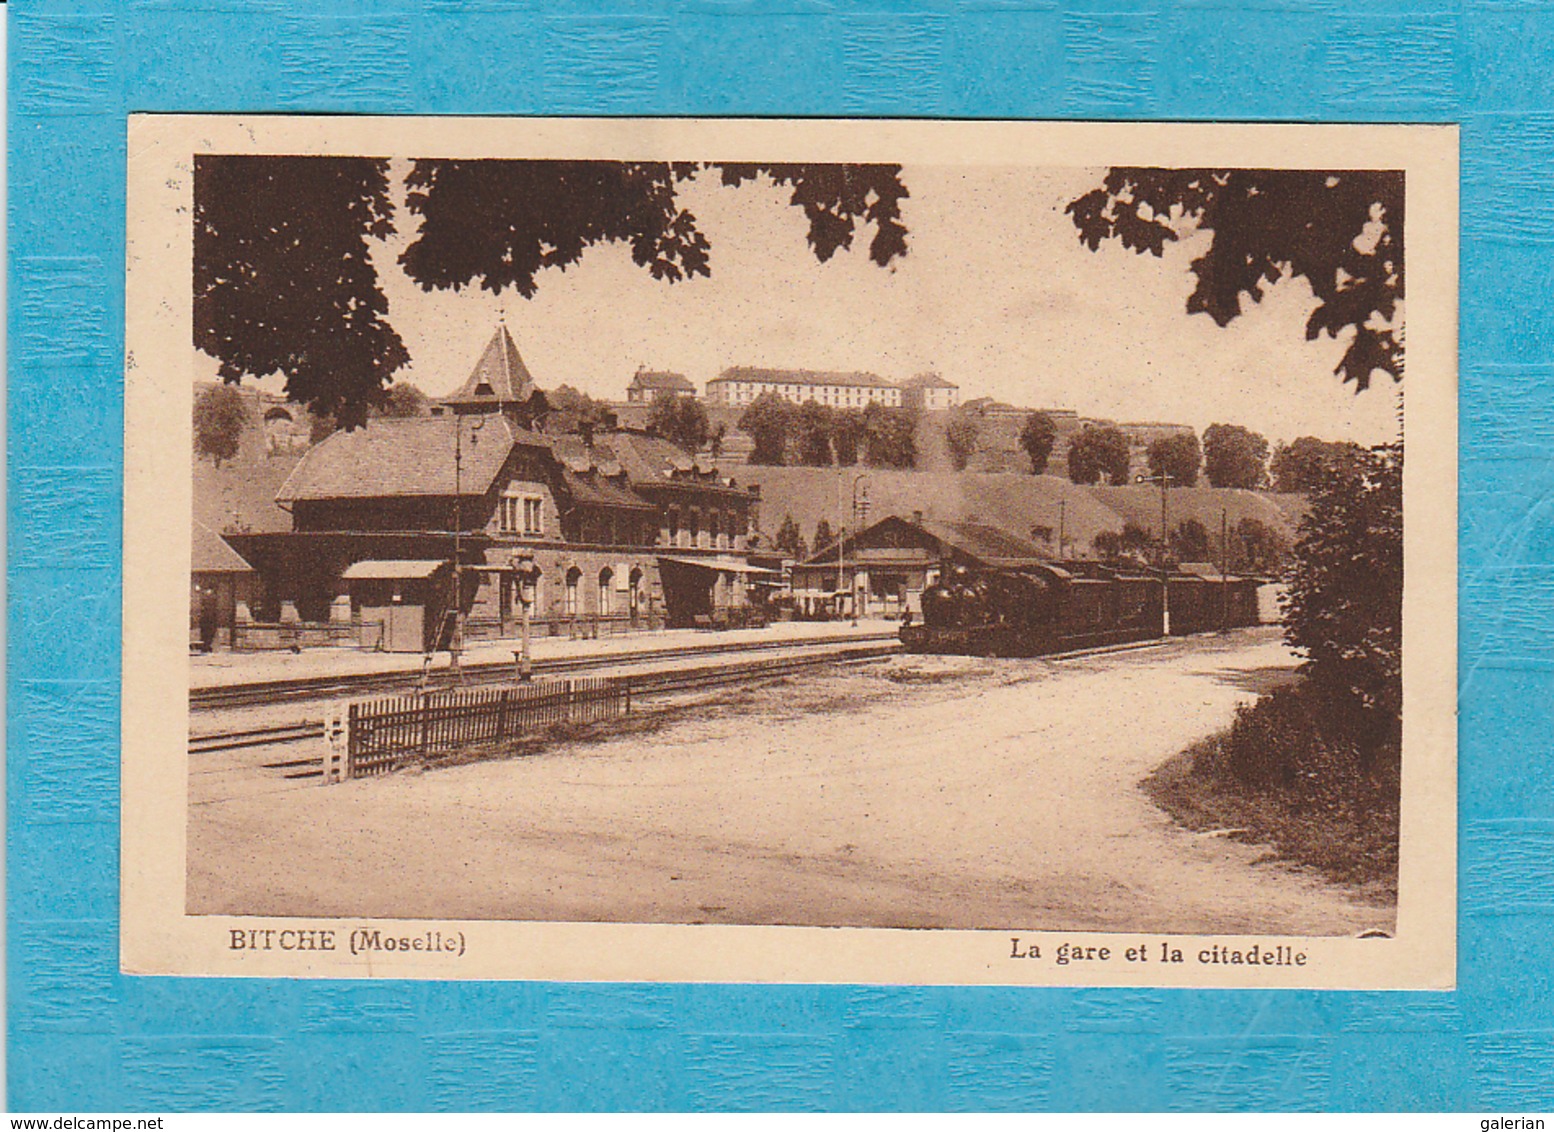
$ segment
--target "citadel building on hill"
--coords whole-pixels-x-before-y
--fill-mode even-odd
[[[774,394],[799,404],[812,400],[833,408],[865,408],[871,401],[887,407],[903,406],[903,388],[873,373],[774,369],[753,367],[730,367],[706,384],[706,400],[710,405],[746,406],[765,394]]]

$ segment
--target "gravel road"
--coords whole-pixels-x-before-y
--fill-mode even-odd
[[[665,922],[1334,935],[1392,925],[1395,909],[1267,858],[1267,850],[1177,828],[1137,787],[1154,767],[1231,720],[1236,706],[1287,676],[1296,661],[1270,630],[1249,630],[1086,659],[1021,661],[909,657],[687,702],[634,721],[632,732],[530,756],[346,784],[210,801],[190,806],[188,896],[190,912],[270,915]]]

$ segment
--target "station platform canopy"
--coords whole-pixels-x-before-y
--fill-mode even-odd
[[[354,563],[343,572],[342,577],[348,580],[393,580],[429,578],[448,563],[444,560],[365,560]]]
[[[657,557],[659,562],[700,568],[715,572],[722,572],[752,575],[776,575],[781,572],[760,567],[729,557],[698,558],[660,555]]]

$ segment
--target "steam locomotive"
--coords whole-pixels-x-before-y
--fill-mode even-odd
[[[1257,582],[1242,578],[1224,579],[1172,572],[1163,587],[1160,574],[1131,573],[1093,563],[1066,563],[1063,567],[1048,565],[996,570],[951,563],[942,568],[939,581],[922,592],[922,623],[903,625],[899,636],[911,652],[1007,657],[1025,657],[1082,648],[1107,646],[1161,637],[1163,628],[1162,604],[1169,586],[1170,633],[1180,635],[1258,623]]]

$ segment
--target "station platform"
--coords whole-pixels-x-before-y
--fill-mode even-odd
[[[451,662],[447,651],[434,653],[428,663],[421,654],[381,653],[346,647],[318,647],[295,653],[287,651],[224,652],[190,655],[190,690],[240,687],[247,684],[320,677],[360,675],[447,670]],[[714,645],[735,650],[742,645],[798,644],[879,637],[896,633],[898,622],[884,620],[861,620],[856,626],[849,622],[775,622],[764,628],[725,630],[680,629],[649,631],[596,639],[537,638],[531,642],[532,659],[629,657],[632,653]],[[512,662],[520,643],[517,638],[469,642],[460,659],[466,665]]]

